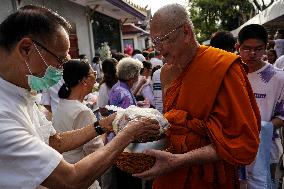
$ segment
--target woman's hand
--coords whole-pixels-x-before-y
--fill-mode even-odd
[[[130,121],[124,128],[122,131],[122,132],[126,132],[131,133],[132,139],[132,141],[136,141],[145,142],[151,139],[152,138],[156,138],[158,137],[160,133],[159,129],[160,129],[159,123],[155,120],[143,117],[135,120]]]
[[[114,113],[100,120],[99,121],[99,125],[103,128],[106,133],[108,133],[114,130],[113,129],[112,123],[115,118],[116,114],[117,113]]]

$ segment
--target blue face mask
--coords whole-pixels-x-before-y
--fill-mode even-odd
[[[44,77],[42,77],[42,78],[31,75],[28,75],[28,83],[31,89],[35,91],[41,91],[39,90],[47,89],[58,83],[61,79],[63,74],[63,71],[55,68],[51,66],[48,66],[48,67],[46,70]]]
[[[26,65],[27,66],[30,73],[30,75],[27,75],[28,79],[28,83],[31,89],[31,90],[36,91],[47,89],[58,83],[61,79],[63,75],[63,71],[62,69],[58,69],[50,65],[47,65],[46,61],[44,59],[36,46],[37,45],[34,45],[36,49],[43,61],[47,68],[43,77],[40,77],[42,78],[33,75],[27,61],[25,61]]]

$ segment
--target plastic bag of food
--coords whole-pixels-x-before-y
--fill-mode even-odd
[[[141,117],[145,117],[157,120],[159,122],[160,128],[160,134],[163,134],[169,125],[169,124],[166,118],[164,118],[162,114],[157,110],[152,108],[141,108],[133,105],[125,109],[111,105],[109,107],[107,104],[106,108],[109,110],[117,112],[117,114],[113,122],[113,127],[114,131],[116,134],[124,128],[127,124],[130,121],[141,118]]]

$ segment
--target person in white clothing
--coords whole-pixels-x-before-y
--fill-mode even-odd
[[[99,55],[98,54],[93,58],[92,62],[92,66],[93,68],[97,73],[97,82],[100,82],[101,81],[103,77],[102,64],[101,60]]]
[[[161,72],[161,68],[157,70],[153,73],[152,81],[153,85],[154,104],[155,108],[161,112],[162,114],[163,110],[163,106],[162,91],[160,76]]]
[[[262,127],[260,134],[260,143],[258,153],[254,162],[247,167],[248,184],[248,188],[253,189],[269,188],[274,183],[275,175],[275,164],[277,164],[282,154],[281,143],[278,131],[279,128],[284,126],[284,73],[267,62],[262,61],[262,57],[265,53],[268,37],[267,32],[263,26],[255,24],[244,26],[238,35],[238,42],[237,46],[243,61],[247,64],[249,69],[248,78],[251,84],[261,115],[261,120],[266,122]],[[270,177],[270,163],[272,172]],[[276,188],[277,186],[271,187]]]
[[[107,168],[111,166],[115,159],[123,150],[126,146],[134,140],[144,140],[151,136],[157,136],[159,132],[159,127],[156,122],[148,119],[141,119],[137,121],[133,121],[108,144],[74,164],[66,162],[62,157],[61,153],[75,149],[101,134],[112,130],[111,124],[116,114],[98,122],[92,123],[80,129],[56,134],[51,122],[46,119],[35,104],[36,91],[49,88],[58,82],[62,76],[62,66],[70,59],[68,53],[70,46],[69,36],[70,24],[62,17],[48,9],[31,5],[27,5],[19,9],[7,17],[0,25],[0,93],[1,97],[0,102],[0,189],[29,189],[41,186],[52,188],[88,188]]]
[[[274,37],[274,40],[270,40],[268,41],[270,45],[271,44],[273,47],[274,45],[274,51],[275,49],[278,58],[283,55],[284,55],[284,30],[277,30]]]
[[[63,77],[58,83],[48,89],[43,90],[42,93],[40,104],[44,106],[47,110],[53,114],[56,110],[59,102],[58,92],[63,83]]]
[[[88,62],[77,60],[72,60],[63,66],[63,74],[64,82],[59,91],[58,95],[60,99],[57,110],[52,120],[53,125],[56,131],[60,133],[73,130],[82,128],[97,121],[95,116],[90,108],[83,104],[84,97],[91,92],[95,83],[96,79],[96,74]],[[76,163],[85,157],[99,148],[103,146],[103,142],[100,137],[96,137],[87,143],[73,150],[63,153],[63,156],[66,161],[70,163]],[[100,189],[99,183],[96,180],[90,189]]]
[[[277,59],[274,64],[274,66],[282,70],[284,69],[284,55],[283,55],[278,58]]]
[[[149,58],[152,65],[152,69],[153,68],[157,66],[163,66],[163,61],[161,59],[162,57],[159,51],[153,51],[149,53]]]
[[[134,88],[133,93],[135,96],[137,101],[145,101],[143,100],[149,101],[150,105],[154,106],[154,97],[151,84],[152,84],[151,76],[152,72],[152,65],[151,63],[147,61],[143,61],[143,67],[140,72],[140,76],[138,77],[138,81],[136,82],[136,86],[132,87]]]
[[[99,93],[97,101],[99,108],[99,110],[102,116],[106,116],[108,114],[108,110],[104,107],[107,105],[109,105],[109,93],[113,85],[118,81],[116,73],[116,66],[118,62],[116,59],[112,58],[103,60],[102,67],[104,75],[102,82],[100,84],[99,89]]]

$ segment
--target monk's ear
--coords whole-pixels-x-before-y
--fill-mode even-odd
[[[191,27],[188,23],[185,23],[182,29],[183,29],[183,32],[185,37],[185,41],[186,43],[190,43],[194,37],[192,36],[194,35]]]

